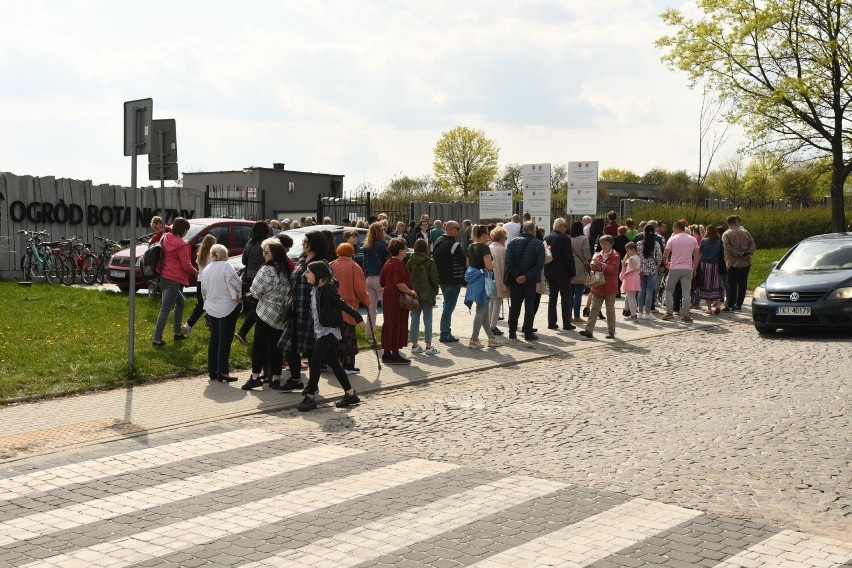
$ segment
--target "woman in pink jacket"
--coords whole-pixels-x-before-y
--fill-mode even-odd
[[[159,285],[162,291],[162,302],[153,337],[153,346],[162,348],[165,344],[162,337],[169,314],[174,306],[174,341],[187,339],[182,333],[181,325],[185,298],[183,294],[183,287],[189,285],[189,278],[196,275],[197,271],[192,265],[190,255],[190,245],[182,240],[190,228],[189,222],[185,218],[179,217],[174,220],[171,233],[166,233],[161,242],[162,267],[160,273],[160,281]]]
[[[587,338],[592,338],[594,327],[600,313],[601,305],[605,303],[606,307],[607,339],[615,339],[615,301],[619,286],[619,277],[621,261],[619,255],[613,248],[613,237],[609,235],[603,235],[598,239],[602,250],[594,254],[590,266],[590,272],[603,272],[605,279],[604,284],[591,288],[590,294],[592,301],[589,318],[584,329],[578,333]]]
[[[367,291],[365,274],[363,270],[353,259],[355,250],[352,244],[344,242],[339,245],[336,250],[338,257],[330,264],[334,277],[338,281],[339,296],[353,308],[358,310],[361,304],[370,307],[370,299]],[[358,352],[355,330],[356,323],[353,317],[343,312],[343,325],[341,329],[342,338],[338,346],[338,355],[342,366],[347,374],[356,374],[360,372],[359,368],[355,366],[355,357]]]

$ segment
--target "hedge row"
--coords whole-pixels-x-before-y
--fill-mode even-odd
[[[734,213],[741,216],[743,225],[751,234],[759,248],[790,247],[806,237],[831,232],[831,210],[826,207],[816,207],[787,211],[781,211],[765,209],[755,209],[730,211],[697,209],[687,206],[658,205],[640,209],[632,217],[637,222],[648,219],[663,220],[670,224],[679,219],[686,219],[691,224],[710,224],[726,226],[726,217]]]

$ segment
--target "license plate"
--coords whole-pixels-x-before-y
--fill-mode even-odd
[[[783,307],[776,307],[776,315],[785,316],[811,316],[811,306],[800,307],[802,306],[785,306]]]
[[[126,278],[126,273],[119,271],[115,270],[111,270],[110,272],[110,276],[116,278]]]

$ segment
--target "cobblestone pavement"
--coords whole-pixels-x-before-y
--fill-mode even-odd
[[[852,561],[852,544],[611,491],[591,489],[561,479],[491,470],[355,447],[351,444],[314,444],[274,428],[238,427],[233,421],[113,442],[83,452],[73,451],[21,460],[0,476],[0,566],[57,567],[202,566],[411,567],[494,566],[719,566],[837,567]]]
[[[585,487],[611,491],[852,541],[852,376],[848,349],[849,337],[798,335],[758,336],[746,322],[667,336],[606,345],[567,356],[547,359],[368,396],[360,407],[346,413],[326,411],[303,417],[294,412],[244,418],[243,423],[282,430],[314,443],[339,443],[362,449],[379,448],[410,456],[491,469],[507,474],[542,475]]]

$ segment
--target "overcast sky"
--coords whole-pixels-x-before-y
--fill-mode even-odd
[[[442,132],[461,124],[482,130],[500,147],[500,163],[563,163],[574,160],[598,160],[601,168],[627,168],[641,174],[654,167],[696,171],[700,93],[687,89],[685,75],[667,70],[652,42],[666,32],[658,15],[666,8],[682,4],[663,0],[465,1],[169,1],[0,0],[0,170],[19,174],[90,179],[97,183],[130,185],[130,158],[123,156],[123,101],[152,97],[155,118],[176,118],[180,172],[228,170],[284,162],[287,169],[346,175],[343,187],[349,191],[366,182],[380,188],[395,176],[432,174],[433,149]],[[139,185],[148,185],[145,157],[139,167]]]

